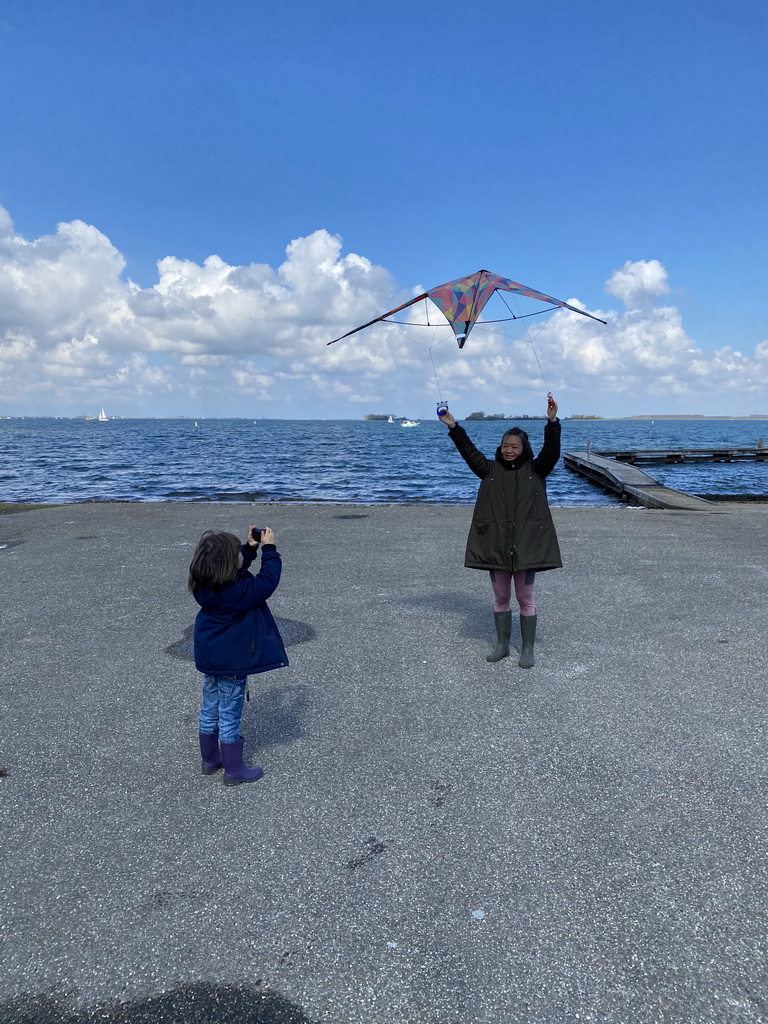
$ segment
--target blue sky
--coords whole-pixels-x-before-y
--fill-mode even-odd
[[[307,3],[179,2],[114,4],[84,0],[8,0],[0,4],[0,207],[0,414],[81,414],[103,405],[121,415],[359,416],[372,410],[424,416],[435,406],[434,379],[422,346],[384,327],[328,350],[324,342],[422,289],[484,267],[607,316],[610,327],[585,330],[560,313],[536,332],[536,356],[564,411],[620,415],[645,412],[768,413],[768,228],[765,199],[768,9],[756,0],[632,6],[593,0],[516,5]],[[439,346],[441,389],[458,411],[536,411],[544,385],[532,360],[530,337],[486,333],[461,353]]]

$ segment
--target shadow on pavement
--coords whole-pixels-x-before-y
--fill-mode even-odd
[[[314,1024],[301,1008],[276,992],[262,989],[258,983],[248,986],[232,986],[201,983],[182,985],[164,993],[125,1003],[109,1002],[79,1010],[68,1008],[58,999],[49,995],[25,995],[0,1004],[0,1019],[5,1024],[90,1024],[97,1021],[107,1024]]]

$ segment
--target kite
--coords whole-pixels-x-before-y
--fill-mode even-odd
[[[333,344],[379,322],[391,322],[387,318],[420,301],[429,298],[436,304],[452,328],[458,345],[461,350],[487,302],[494,293],[504,291],[521,295],[578,313],[604,324],[605,321],[585,311],[544,293],[485,270],[481,270],[473,274],[445,283],[411,299],[403,304],[327,343]],[[512,314],[511,319],[521,319]]]

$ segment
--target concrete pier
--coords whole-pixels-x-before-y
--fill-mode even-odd
[[[625,507],[553,509],[566,567],[537,576],[538,634],[534,669],[484,661],[495,640],[488,575],[462,568],[469,507],[270,506],[132,503],[72,505],[0,516],[1,808],[0,1022],[7,1024],[431,1024],[758,1024],[768,1018],[768,821],[765,811],[767,506],[725,507],[722,515]],[[189,659],[195,604],[184,588],[190,555],[203,528],[245,530],[250,523],[274,528],[286,569],[271,605],[287,641],[290,668],[253,679],[243,722],[247,760],[264,765],[262,781],[232,789],[200,773],[196,723],[201,681]]]

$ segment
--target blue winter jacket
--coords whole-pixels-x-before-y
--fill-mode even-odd
[[[219,591],[207,588],[196,590],[193,596],[201,607],[195,619],[194,642],[195,665],[200,672],[216,675],[240,674],[249,675],[287,666],[288,660],[280,633],[266,602],[278,586],[281,574],[281,559],[274,544],[262,545],[261,569],[256,577],[247,571],[256,554],[246,543],[241,547],[243,563],[234,582],[225,586]]]

